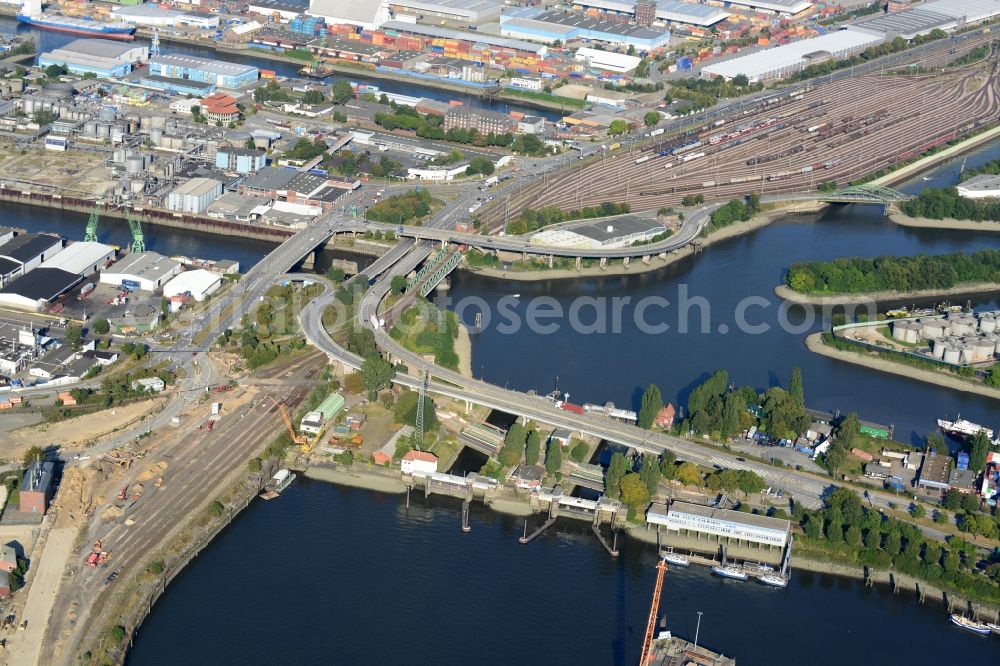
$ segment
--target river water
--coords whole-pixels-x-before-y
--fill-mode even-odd
[[[254,503],[172,583],[139,631],[128,663],[134,666],[189,664],[556,664],[633,666],[638,661],[655,575],[655,547],[620,538],[621,557],[612,560],[583,523],[567,520],[526,546],[518,545],[522,520],[473,508],[469,535],[460,531],[460,506],[457,501],[413,496],[408,510],[404,498],[298,479],[278,500]],[[894,596],[842,578],[796,571],[786,591],[714,579],[703,566],[667,572],[661,606],[669,631],[692,640],[695,636],[697,613],[702,611],[699,644],[735,657],[741,666],[764,664],[840,665],[845,663],[946,664],[996,660],[997,643],[953,628],[942,611],[919,606],[911,595]]]

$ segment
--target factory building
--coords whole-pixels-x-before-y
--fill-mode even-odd
[[[839,60],[859,53],[882,42],[883,37],[859,30],[840,30],[809,39],[805,39],[732,59],[707,65],[702,70],[701,77],[706,78],[722,77],[728,80],[741,74],[746,76],[751,83],[786,77],[796,73],[810,65],[830,60]]]
[[[640,64],[641,58],[635,56],[596,49],[583,47],[578,49],[574,57],[575,60],[584,61],[592,68],[621,73],[632,71]]]
[[[223,275],[203,269],[195,269],[182,272],[164,285],[163,290],[163,296],[168,299],[186,294],[200,302],[220,288]]]
[[[153,292],[161,287],[174,276],[181,272],[182,268],[180,262],[163,256],[155,252],[148,252],[129,254],[100,273],[100,283],[116,286],[122,286],[124,282],[138,284],[140,290]]]
[[[15,236],[0,246],[0,274],[3,284],[14,278],[24,275],[61,251],[63,246],[62,239],[55,235],[26,233]]]
[[[469,107],[462,105],[454,108],[445,114],[442,127],[446,131],[452,129],[475,129],[482,135],[495,134],[502,134],[513,131],[516,125],[512,118],[502,113],[488,110]]]
[[[635,18],[638,23],[646,25],[657,20],[670,24],[689,25],[707,27],[717,24],[732,15],[720,7],[681,0],[651,0],[646,4],[632,0],[574,0],[572,6],[581,8],[594,9],[610,14]],[[646,7],[653,9],[651,16],[641,15]]]
[[[951,17],[964,24],[973,24],[992,19],[1000,15],[1000,2],[996,0],[933,0],[922,4],[918,7],[923,10],[945,15]]]
[[[201,113],[210,121],[215,122],[229,123],[238,119],[240,113],[236,98],[224,93],[215,93],[204,98],[200,102]]]
[[[217,198],[222,194],[223,185],[221,181],[208,178],[192,178],[180,185],[167,195],[167,208],[175,211],[191,213],[202,213]]]
[[[288,22],[294,19],[303,13],[303,6],[286,2],[279,0],[256,0],[248,5],[247,12],[273,18],[280,22]]]
[[[942,491],[946,491],[949,486],[949,482],[951,475],[952,460],[950,456],[946,455],[938,455],[933,451],[925,456],[923,463],[920,469],[917,484],[926,488]]]
[[[647,523],[663,526],[668,530],[686,534],[708,535],[733,540],[782,548],[788,543],[790,536],[790,521],[731,510],[679,501],[674,501],[670,505],[665,517],[662,512],[662,506],[652,505],[647,513]]]
[[[181,15],[177,20],[177,26],[208,30],[217,30],[220,26],[220,21],[219,16],[215,14],[196,12],[189,12]]]
[[[216,168],[241,174],[255,173],[266,166],[266,156],[264,152],[256,149],[222,147],[217,150],[215,161]]]
[[[51,65],[65,65],[70,72],[77,74],[92,73],[101,78],[113,78],[122,77],[130,72],[134,63],[148,61],[148,47],[107,39],[77,39],[59,48],[39,55],[39,66],[44,67]]]
[[[353,0],[349,2],[342,0],[310,0],[307,14],[324,18],[327,23],[334,24],[338,23],[355,25],[370,30],[377,29],[389,20],[388,0]]]
[[[549,43],[579,40],[600,42],[625,47],[631,46],[641,51],[652,51],[666,46],[670,38],[670,31],[659,28],[633,25],[571,12],[549,11],[539,8],[527,7],[503,13],[500,18],[500,33],[504,36],[535,40]]]
[[[46,513],[55,491],[54,480],[54,474],[55,468],[54,463],[45,461],[35,461],[28,466],[24,473],[22,484],[19,493],[19,511],[23,513],[33,513],[42,515]]]
[[[1000,176],[987,174],[980,174],[960,183],[956,186],[959,195],[969,199],[992,198],[1000,197]]]
[[[95,273],[114,258],[116,251],[114,247],[100,243],[82,241],[69,244],[60,252],[40,265],[38,269],[56,269],[75,274],[81,277],[86,277]]]
[[[210,60],[188,55],[168,54],[150,58],[149,69],[151,75],[173,79],[211,84],[218,87],[235,89],[254,83],[259,78],[259,71],[257,67],[218,60]]]
[[[184,12],[170,9],[151,4],[139,4],[135,6],[113,8],[111,12],[112,18],[133,25],[147,27],[171,28],[177,26]]]
[[[81,281],[82,277],[74,273],[55,268],[44,268],[40,267],[0,289],[0,307],[26,311],[39,311],[47,303],[51,302],[69,290]]]
[[[813,8],[813,3],[806,0],[726,0],[727,6],[731,5],[737,8],[745,8],[760,13],[772,14],[785,17],[797,16],[805,13]]]
[[[501,4],[500,0],[389,0],[389,11],[395,16],[408,14],[419,17],[428,22],[437,22],[444,20],[473,24],[483,23],[494,19],[500,14]]]
[[[466,41],[528,54],[543,58],[548,51],[547,47],[540,44],[483,33],[471,33],[438,26],[414,24],[401,21],[388,21],[382,26],[385,31],[394,31],[400,35],[418,37],[428,39],[438,39]],[[502,23],[505,16],[501,16]]]

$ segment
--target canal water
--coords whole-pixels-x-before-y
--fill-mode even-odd
[[[133,666],[172,666],[176,664],[484,664],[635,665],[638,661],[655,575],[655,547],[619,538],[620,558],[610,558],[584,523],[567,520],[526,546],[518,544],[523,520],[490,512],[474,503],[469,534],[460,531],[460,503],[448,499],[413,496],[408,510],[403,498],[300,479],[276,501],[256,501],[172,583],[139,631],[127,663]],[[954,629],[938,605],[919,606],[910,594],[893,595],[847,579],[796,571],[785,591],[712,578],[705,567],[668,571],[660,606],[669,631],[693,641],[699,613],[703,612],[698,643],[736,658],[740,666],[764,664],[840,665],[845,663],[944,664],[996,661],[997,642]]]
[[[446,90],[402,81],[372,78],[353,73],[348,75],[330,77],[324,81],[330,84],[341,78],[351,81],[360,81],[378,86],[381,91],[416,97],[424,97],[446,102],[453,100],[461,101],[465,105],[480,108],[489,108],[505,113],[517,111],[532,115],[545,117],[549,121],[557,121],[564,115],[558,110],[546,109],[494,100],[482,100],[477,94]],[[251,65],[275,71],[278,76],[300,77],[298,72],[302,65],[271,60],[249,54],[220,52],[201,46],[164,40],[161,35],[161,52],[165,54],[183,54],[216,60],[221,60]],[[22,24],[12,17],[0,15],[0,32],[13,33],[20,35],[30,34],[34,39],[37,53],[43,53],[63,46],[81,36],[39,29]],[[138,36],[134,43],[149,45],[149,39]]]

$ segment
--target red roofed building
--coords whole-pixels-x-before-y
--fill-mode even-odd
[[[227,94],[219,92],[211,95],[202,99],[201,104],[202,113],[209,121],[220,121],[224,123],[232,122],[238,119],[239,115],[239,109],[237,106],[237,99]]]
[[[389,464],[392,459],[391,455],[382,450],[378,450],[373,453],[372,458],[373,462],[377,465],[383,466]]]
[[[430,453],[421,451],[411,450],[406,453],[402,458],[401,463],[401,471],[405,474],[423,473],[430,474],[437,472],[437,466],[438,460],[436,456]]]
[[[673,426],[675,415],[675,408],[669,403],[661,408],[654,419],[654,425],[661,428],[667,429]]]

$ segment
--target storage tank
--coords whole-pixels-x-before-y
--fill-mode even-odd
[[[162,129],[153,129],[150,133],[151,142],[152,142],[154,146],[161,146],[163,143],[163,138],[164,138]]]
[[[977,361],[984,361],[992,359],[996,349],[996,344],[992,339],[983,337],[978,339],[974,344],[976,352]]]
[[[131,176],[140,174],[144,170],[145,162],[143,155],[134,154],[136,155],[130,155],[125,159],[126,169],[126,173]]]
[[[131,134],[138,132],[140,125],[140,116],[136,114],[130,114],[126,119],[128,133]]]
[[[141,179],[132,179],[131,182],[131,192],[134,194],[140,194],[144,191],[145,185],[145,181]]]
[[[921,336],[926,339],[935,340],[945,336],[948,330],[948,324],[942,320],[936,319],[926,319],[921,321]]]
[[[940,339],[934,339],[932,346],[932,352],[935,357],[939,359],[943,359],[945,349],[949,344]]]
[[[104,106],[100,108],[98,117],[100,121],[111,122],[116,119],[116,113],[114,109],[108,106]]]
[[[944,347],[942,360],[951,364],[958,364],[962,362],[962,350],[956,346],[951,344],[946,344]]]
[[[166,117],[157,115],[151,117],[152,129],[164,129],[166,124]]]
[[[123,142],[125,135],[125,127],[119,124],[111,125],[110,134],[113,143]]]
[[[920,339],[920,333],[921,327],[917,322],[907,321],[898,321],[893,323],[892,328],[892,334],[894,338],[903,342],[913,344],[918,343]]]
[[[127,156],[126,148],[123,146],[114,149],[112,155],[112,159],[115,164],[125,164]]]
[[[976,321],[970,317],[960,317],[950,321],[949,331],[952,336],[963,336],[974,332],[976,327]]]
[[[97,123],[94,121],[87,121],[84,125],[83,133],[85,136],[94,137],[97,135]]]
[[[986,313],[979,316],[979,330],[983,333],[994,333],[997,329],[997,319],[995,313]]]
[[[23,109],[25,114],[30,116],[35,113],[36,109],[36,103],[34,99],[28,98],[23,99]]]
[[[105,123],[98,123],[96,126],[96,135],[98,139],[105,140],[109,138],[110,134],[110,126]]]

